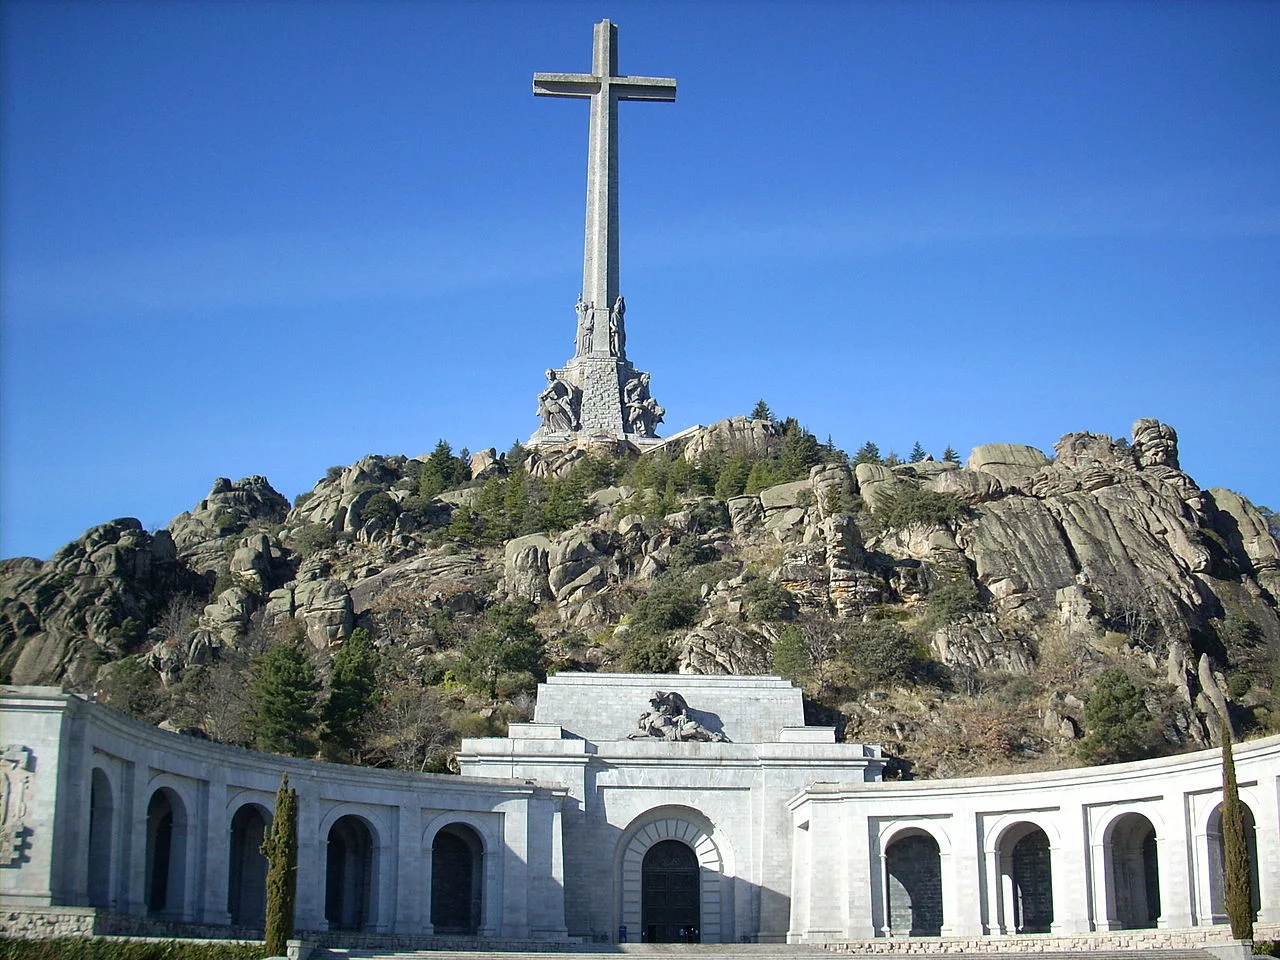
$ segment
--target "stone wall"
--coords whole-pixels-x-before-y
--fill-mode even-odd
[[[1036,953],[1055,954],[1115,951],[1188,950],[1227,946],[1234,943],[1228,926],[1179,929],[1114,931],[1066,936],[1042,935],[1025,935],[1005,937],[977,937],[881,938],[827,942],[822,945],[833,952],[857,955],[1015,954]],[[1255,942],[1280,938],[1280,925],[1255,925]]]

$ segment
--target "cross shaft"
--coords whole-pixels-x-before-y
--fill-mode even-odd
[[[590,323],[586,331],[580,328],[578,341],[592,354],[623,356],[619,339],[610,337],[609,311],[619,296],[618,183],[618,131],[617,104],[619,100],[674,102],[676,95],[675,79],[621,76],[617,71],[617,26],[605,19],[594,26],[592,74],[534,73],[533,88],[534,95],[589,99],[591,103],[589,138],[583,286],[581,296],[587,309],[580,323]]]

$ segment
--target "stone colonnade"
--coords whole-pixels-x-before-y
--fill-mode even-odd
[[[0,897],[5,905],[33,909],[57,905],[87,906],[162,923],[261,930],[265,898],[265,860],[257,850],[273,816],[274,797],[282,772],[298,792],[298,892],[296,926],[301,931],[346,930],[388,934],[467,935],[521,939],[565,936],[558,820],[564,792],[524,782],[411,774],[281,758],[167,733],[50,688],[9,688],[2,702],[4,739],[18,738],[30,761],[16,868],[0,873]]]
[[[1185,929],[1226,923],[1221,830],[1221,770],[1218,750],[1158,760],[1024,776],[899,783],[814,784],[789,801],[793,821],[792,942],[916,936],[975,937],[1037,933],[1062,935],[1140,929]],[[1262,925],[1280,925],[1280,737],[1236,746],[1236,761],[1253,865],[1255,914]]]

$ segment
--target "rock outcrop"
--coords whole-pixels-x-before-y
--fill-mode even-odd
[[[1066,744],[1080,734],[1086,667],[1116,656],[1174,692],[1162,719],[1170,742],[1206,742],[1212,732],[1196,712],[1235,691],[1248,702],[1247,684],[1219,682],[1224,665],[1280,648],[1280,547],[1256,508],[1230,490],[1201,490],[1179,467],[1176,431],[1156,420],[1137,420],[1130,443],[1087,432],[1066,434],[1052,456],[1016,443],[976,447],[966,465],[926,460],[903,465],[820,463],[807,476],[727,499],[609,487],[585,492],[580,523],[556,533],[535,533],[480,547],[444,530],[455,510],[481,508],[481,481],[497,482],[513,470],[491,449],[470,458],[475,481],[430,498],[419,494],[424,458],[369,456],[346,468],[334,468],[293,508],[260,477],[217,481],[206,498],[154,535],[129,519],[98,526],[45,562],[23,559],[0,562],[0,665],[16,683],[62,682],[90,689],[101,664],[131,655],[172,685],[189,665],[214,662],[223,648],[239,648],[260,627],[296,620],[317,652],[331,651],[364,624],[385,642],[406,644],[425,657],[440,652],[442,621],[475,616],[498,599],[521,599],[541,606],[540,627],[575,637],[582,663],[609,668],[632,632],[623,619],[655,582],[667,585],[692,569],[711,571],[682,626],[662,640],[683,673],[770,672],[782,622],[755,614],[754,598],[774,591],[794,615],[850,625],[885,618],[906,624],[934,667],[975,686],[994,674],[1029,683],[1047,656],[1065,664],[1037,707],[1035,735]],[[682,453],[691,464],[709,455],[775,456],[781,451],[782,431],[770,421],[736,418],[690,432]],[[531,454],[523,482],[536,486],[566,476],[595,448],[584,442]],[[871,698],[858,704],[856,725],[891,724],[887,739],[905,741],[928,722],[898,710],[891,722]],[[163,609],[176,595],[194,611],[180,630],[158,631]]]
[[[90,529],[82,537],[60,549],[47,563],[28,558],[0,561],[0,666],[15,684],[36,684],[64,678],[81,683],[90,680],[98,664],[131,653],[143,642],[148,627],[156,619],[172,591],[190,585],[191,578],[168,531],[148,534],[137,520],[126,517]]]

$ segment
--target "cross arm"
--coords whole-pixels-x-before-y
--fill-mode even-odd
[[[533,93],[537,96],[588,98],[600,89],[600,78],[587,74],[557,73],[535,73],[533,79]]]
[[[666,102],[674,102],[676,98],[676,79],[623,76],[610,78],[610,87],[615,89],[619,100],[632,100]]]

